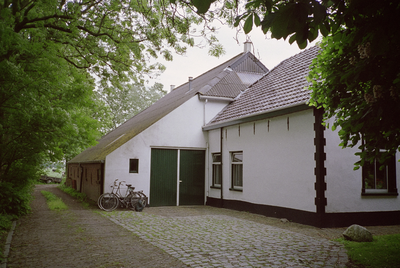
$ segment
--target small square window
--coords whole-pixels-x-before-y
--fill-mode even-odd
[[[139,160],[137,159],[130,159],[129,162],[129,173],[138,173],[139,169]]]

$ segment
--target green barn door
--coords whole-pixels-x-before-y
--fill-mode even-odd
[[[151,163],[150,186],[150,206],[176,206],[177,202],[177,156],[178,150],[162,149],[151,149]]]
[[[205,178],[205,151],[195,150],[180,150],[180,163],[179,174],[180,178],[179,191],[179,205],[204,205]]]

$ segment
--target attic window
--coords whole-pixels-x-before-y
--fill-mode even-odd
[[[139,169],[139,160],[137,159],[130,159],[129,162],[129,173],[138,173]]]

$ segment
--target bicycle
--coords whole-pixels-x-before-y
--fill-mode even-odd
[[[126,192],[125,196],[122,195],[120,190],[121,188],[121,184],[126,182],[122,181],[117,184],[118,179],[116,179],[111,187],[112,189],[111,193],[105,193],[101,195],[98,199],[98,207],[105,211],[111,211],[115,210],[119,206],[129,208],[138,211],[142,211],[144,207],[142,199],[143,191],[134,191],[135,187],[133,187],[129,184],[125,185],[129,188]]]
[[[144,193],[143,190],[139,190],[141,191],[136,191],[136,192],[140,197],[142,203],[145,208],[147,204],[147,197]]]

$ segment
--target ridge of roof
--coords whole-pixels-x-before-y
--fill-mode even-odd
[[[239,67],[234,64],[239,61],[243,64],[249,57],[257,65],[256,69],[261,70],[266,69],[266,67],[262,68],[263,64],[251,54],[243,52],[196,77],[190,83],[189,89],[189,82],[184,83],[167,94],[153,104],[126,121],[118,127],[102,137],[95,146],[89,148],[79,154],[69,161],[69,163],[79,163],[105,160],[106,156],[137,135],[174,110],[188,100],[199,93],[203,94],[209,91],[231,72],[235,72],[231,66]]]
[[[236,71],[241,72],[241,69],[237,70],[240,65],[245,61],[247,57],[251,58],[252,60],[255,64],[260,70],[248,71],[246,72],[251,72],[264,73],[269,71],[269,69],[265,66],[250,52],[245,52],[242,58],[241,58],[237,61],[231,65],[231,68]]]

